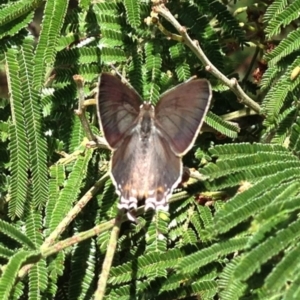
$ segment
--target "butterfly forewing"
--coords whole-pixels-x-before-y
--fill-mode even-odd
[[[185,154],[191,147],[202,124],[210,104],[211,96],[211,88],[209,82],[202,79],[194,80],[179,85],[163,94],[155,109],[156,120],[156,124],[165,135],[166,138],[169,142],[172,149],[176,154],[181,155]]]
[[[97,105],[98,116],[101,128],[108,143],[111,148],[114,149],[118,147],[118,143],[120,143],[129,130],[133,125],[139,113],[139,108],[142,103],[139,95],[135,91],[124,84],[116,77],[107,73],[103,73],[99,82],[99,89]]]

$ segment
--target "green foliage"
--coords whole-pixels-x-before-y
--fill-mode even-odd
[[[298,0],[293,1],[293,3],[287,3],[287,1],[281,1],[283,0],[279,1],[274,1],[270,7],[268,8],[268,12],[266,13],[267,17],[269,14],[273,12],[273,16],[270,17],[268,21],[269,21],[267,26],[265,30],[267,34],[268,37],[271,37],[275,35],[280,33],[280,27],[282,26],[284,27],[288,25],[293,21],[298,18],[298,12],[300,8],[300,1]]]
[[[239,1],[194,1],[169,1],[165,5],[191,38],[197,41],[212,64],[228,78],[236,78],[244,91],[261,106],[260,116],[252,114],[221,79],[213,76],[209,70],[186,45],[172,23],[152,10],[153,1],[64,1],[19,0],[2,2],[0,9],[0,54],[2,65],[0,71],[0,156],[0,299],[93,299],[107,249],[112,249],[108,239],[116,216],[118,199],[112,182],[108,178],[110,151],[103,149],[87,149],[83,125],[73,111],[78,108],[78,91],[72,75],[80,74],[84,80],[83,92],[86,99],[93,98],[99,74],[115,69],[125,77],[144,99],[156,104],[163,92],[195,76],[211,81],[214,97],[201,134],[192,149],[184,158],[184,165],[196,169],[187,183],[182,183],[172,197],[169,212],[137,214],[137,223],[123,222],[105,293],[105,299],[299,299],[299,288],[300,176],[300,126],[299,109],[300,59],[298,14],[300,7],[300,0],[289,1],[283,0],[266,1],[241,7]],[[85,112],[92,131],[99,135],[95,106],[89,106]]]
[[[10,50],[6,53],[6,59],[8,67],[8,73],[7,71],[8,81],[11,85],[11,92],[10,101],[13,122],[9,123],[9,134],[12,141],[9,146],[10,148],[10,158],[11,156],[10,164],[11,180],[10,191],[12,199],[9,204],[10,214],[12,217],[17,216],[22,216],[24,212],[27,192],[27,171],[29,163],[29,157],[27,156],[28,150],[28,144],[26,136],[25,120],[25,116],[23,112],[21,87],[19,84],[19,68],[16,51]]]
[[[290,27],[295,19],[298,18],[297,13],[300,6],[300,1],[297,0],[290,3],[284,0],[276,0],[268,8],[265,15],[266,24],[267,24],[266,30],[267,36],[272,42],[266,45],[272,49],[265,53],[265,58],[268,63],[268,69],[262,80],[262,85],[266,91],[266,95],[263,102],[262,109],[266,116],[265,124],[267,132],[277,130],[283,132],[281,127],[277,125],[283,121],[280,116],[286,108],[292,106],[298,108],[293,95],[298,93],[300,79],[297,73],[292,75],[294,71],[299,65],[299,29],[295,28],[293,31]],[[279,34],[284,26],[285,31],[282,37],[278,39],[274,36]],[[285,127],[291,127],[293,123],[293,117],[288,123]],[[274,143],[279,142],[275,136]],[[284,139],[288,133],[281,138]]]
[[[239,131],[239,128],[235,125],[230,123],[223,120],[219,117],[211,112],[209,112],[206,117],[205,123],[221,133],[222,134],[231,138],[236,138]]]
[[[135,29],[139,27],[141,23],[140,14],[140,5],[141,5],[138,1],[130,0],[125,0],[124,2],[125,10],[126,8],[127,19],[128,23]]]
[[[0,287],[0,297],[3,299],[9,299],[10,297],[11,291],[16,280],[18,276],[18,272],[23,263],[29,258],[33,255],[33,253],[28,251],[22,250],[20,250],[14,255],[10,258],[6,267],[4,271],[1,276]]]

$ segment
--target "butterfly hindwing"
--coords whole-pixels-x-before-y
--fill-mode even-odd
[[[117,149],[113,154],[111,166],[111,171],[118,193],[121,198],[119,208],[123,208],[127,210],[132,209],[136,209],[138,200],[145,199],[145,209],[149,208],[167,210],[168,206],[167,202],[175,186],[180,182],[182,170],[181,159],[173,153],[170,148],[168,142],[155,131],[151,135],[148,143],[144,143],[139,139],[139,134],[135,132],[124,139],[122,146]]]

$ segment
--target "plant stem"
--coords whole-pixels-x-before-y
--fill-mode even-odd
[[[120,228],[122,221],[123,211],[119,211],[119,212],[115,220],[115,223],[113,228],[111,234],[105,258],[103,263],[102,270],[98,283],[97,289],[95,293],[95,300],[102,300],[104,297],[106,289],[107,283],[108,278],[112,263],[116,249],[120,230]]]
[[[186,28],[183,27],[165,6],[164,4],[153,5],[153,11],[157,13],[170,22],[182,37],[184,42],[188,46],[204,65],[207,71],[214,75],[214,76],[220,80],[230,88],[237,96],[239,101],[249,107],[255,111],[259,113],[260,111],[260,106],[245,93],[242,89],[238,82],[235,78],[229,79],[216,68],[210,61],[206,56],[200,46],[198,41],[196,40],[193,41],[188,34]],[[153,17],[155,21],[152,23],[156,24],[159,22]]]
[[[106,180],[107,180],[109,176],[108,172],[94,184],[94,186],[89,189],[89,190],[68,213],[64,219],[60,222],[56,228],[47,238],[41,247],[41,251],[42,251],[50,246],[65,229],[77,215],[82,209],[98,191],[103,185]]]

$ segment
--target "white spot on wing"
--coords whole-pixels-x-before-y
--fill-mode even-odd
[[[129,204],[130,200],[126,199],[122,196],[121,199],[120,203],[125,204]]]
[[[146,204],[145,202],[145,211],[150,210],[148,209],[153,209],[154,211],[155,207],[155,204],[151,202],[147,202]]]
[[[166,212],[168,212],[169,208],[169,205],[167,204],[161,204],[156,206],[156,210],[160,210]]]
[[[137,220],[135,216],[129,211],[127,213],[127,218],[131,221],[137,223]]]
[[[137,198],[134,197],[130,197],[129,202],[128,209],[132,209],[136,210],[137,208]]]
[[[155,191],[153,190],[149,190],[148,193],[148,195],[152,195],[150,196],[154,195]]]
[[[123,210],[122,209],[128,210],[128,205],[126,204],[119,203],[117,207],[118,207],[119,210]]]

